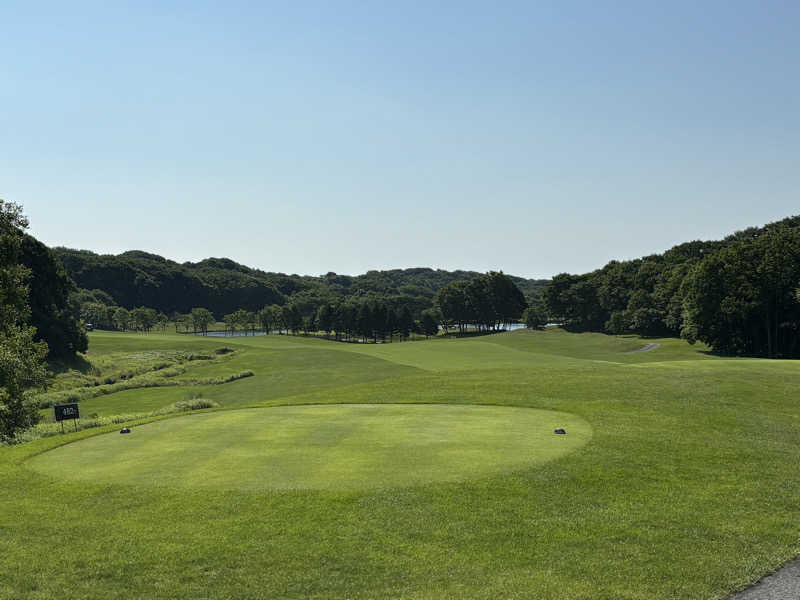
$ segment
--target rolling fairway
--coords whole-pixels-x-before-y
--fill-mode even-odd
[[[196,366],[197,376],[220,376],[250,368],[255,376],[222,385],[189,385],[125,391],[85,401],[94,413],[111,414],[158,408],[197,392],[221,408],[134,426],[132,435],[119,435],[117,426],[52,437],[0,449],[0,597],[5,598],[197,598],[583,598],[587,599],[722,598],[800,553],[800,404],[800,365],[795,362],[717,358],[677,340],[648,340],[548,330],[467,339],[375,345],[345,344],[282,336],[214,340],[171,335],[93,334],[89,359],[140,353],[146,350],[208,352],[224,345],[236,350],[229,360]],[[568,436],[554,436],[549,418],[566,427]],[[565,442],[577,446],[556,456],[551,445]],[[662,345],[647,353],[629,353],[652,341]],[[546,434],[541,440],[529,433],[546,422]]]

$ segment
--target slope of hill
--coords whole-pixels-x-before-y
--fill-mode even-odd
[[[450,282],[474,278],[479,273],[471,271],[450,271],[426,268],[416,268],[372,271],[356,276],[342,275],[331,272],[320,276],[306,276],[269,272],[242,265],[226,258],[210,258],[197,262],[178,263],[160,256],[141,251],[130,251],[115,255],[100,255],[90,251],[59,247],[54,249],[72,279],[83,289],[100,290],[110,295],[117,304],[124,307],[147,306],[168,314],[187,311],[196,306],[207,307],[219,317],[240,308],[255,310],[270,304],[283,304],[290,299],[309,307],[344,297],[358,297],[372,294],[402,298],[418,311],[430,306],[435,292]],[[548,284],[550,280],[535,280],[511,277],[527,297],[535,297]]]

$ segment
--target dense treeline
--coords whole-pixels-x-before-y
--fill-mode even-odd
[[[254,312],[241,308],[223,316],[224,330],[230,334],[263,332],[298,333],[324,332],[326,336],[342,341],[391,341],[408,339],[412,332],[427,336],[437,335],[441,326],[446,332],[455,325],[462,334],[468,325],[480,331],[498,330],[503,324],[519,321],[527,305],[524,295],[511,278],[501,273],[493,272],[449,284],[436,293],[436,307],[422,310],[416,319],[411,306],[400,297],[381,297],[374,294],[324,303],[309,311],[309,304],[291,299],[284,305],[269,304]],[[80,306],[83,319],[100,328],[148,332],[155,324],[165,327],[169,320],[173,320],[176,332],[181,331],[206,334],[217,320],[211,311],[197,306],[187,313],[175,313],[169,317],[150,308],[141,307],[131,310],[105,304],[113,301],[103,292],[82,290],[73,297]]]
[[[70,276],[80,288],[90,290],[102,290],[113,302],[112,306],[119,306],[129,310],[144,305],[166,314],[174,312],[188,312],[194,305],[206,306],[220,316],[242,307],[253,310],[267,302],[284,303],[285,297],[272,282],[258,277],[247,271],[245,267],[222,266],[206,261],[193,266],[181,265],[158,256],[141,252],[127,252],[117,256],[102,256],[86,251],[78,251],[55,248],[56,252]]]
[[[150,332],[156,326],[165,329],[170,319],[166,314],[159,312],[152,308],[140,306],[130,310],[116,305],[111,297],[100,290],[79,290],[70,296],[70,308],[88,327],[107,330]]]
[[[210,258],[200,262],[180,264],[146,252],[132,251],[117,255],[99,255],[88,251],[55,248],[70,277],[84,290],[80,304],[102,304],[108,307],[130,309],[146,306],[166,315],[188,314],[196,306],[206,307],[219,320],[239,310],[256,312],[266,305],[295,305],[304,317],[311,317],[322,305],[337,305],[347,300],[380,299],[396,306],[407,306],[415,319],[421,319],[423,310],[433,309],[436,292],[450,283],[473,279],[481,274],[469,271],[449,271],[420,268],[373,271],[357,276],[340,275],[332,272],[318,277],[269,273],[244,266],[227,259]],[[508,276],[529,300],[537,297],[546,284],[547,280],[531,280]],[[86,321],[114,328],[111,315],[92,317],[89,312],[99,307],[82,307]]]
[[[458,281],[445,286],[437,292],[435,302],[441,316],[444,328],[455,327],[462,333],[468,325],[474,325],[480,330],[495,330],[506,324],[519,321],[527,306],[527,302],[522,292],[509,276],[497,272],[491,272],[485,275],[479,275],[468,281]]]
[[[35,341],[44,341],[48,344],[50,358],[68,358],[87,349],[88,341],[85,331],[78,319],[74,307],[69,304],[70,295],[75,291],[75,285],[55,255],[48,247],[28,234],[22,236],[19,257],[20,263],[30,271],[30,276],[28,281],[29,295],[28,299],[30,314],[28,322],[37,329],[34,337]]]
[[[445,331],[454,326],[462,333],[469,324],[480,331],[497,330],[504,324],[518,321],[527,305],[524,295],[511,278],[501,273],[492,272],[469,280],[454,282],[445,286],[436,294],[436,308],[424,309],[415,319],[411,306],[399,297],[384,298],[374,295],[322,303],[315,311],[307,312],[307,307],[292,300],[282,306],[273,304],[256,311],[241,309],[224,316],[225,330],[232,334],[236,332],[275,331],[297,334],[321,331],[337,340],[392,341],[396,335],[403,341],[413,332],[428,336],[438,334],[440,324]],[[181,327],[188,331],[206,333],[214,318],[211,312],[203,308],[194,308],[191,313],[174,315],[176,331]]]
[[[791,217],[779,222],[738,232],[720,241],[694,241],[679,245],[663,253],[629,261],[612,261],[599,270],[581,275],[563,273],[556,276],[542,295],[549,317],[572,329],[605,332],[615,334],[630,332],[653,336],[681,336],[690,341],[700,340],[710,345],[714,351],[724,354],[799,357],[800,306],[796,292],[800,282],[800,217]]]
[[[298,334],[300,332],[323,332],[329,337],[333,336],[337,340],[350,341],[356,339],[363,341],[392,341],[396,335],[402,340],[407,339],[413,331],[434,336],[438,331],[438,320],[431,310],[422,311],[422,321],[415,321],[408,306],[397,302],[376,297],[368,297],[359,299],[350,299],[335,303],[327,303],[320,306],[315,313],[304,315],[298,306],[292,303],[282,306],[273,305],[265,307],[256,313],[249,315],[241,311],[227,316],[225,321],[228,328],[233,329],[237,324],[243,329],[259,327],[263,331],[269,332],[274,331]]]

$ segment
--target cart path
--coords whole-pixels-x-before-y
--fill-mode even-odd
[[[800,558],[795,558],[777,571],[763,578],[751,587],[729,596],[726,600],[800,600]]]
[[[643,347],[639,349],[635,350],[631,352],[627,352],[627,354],[646,352],[653,350],[659,347],[660,347],[661,343],[648,343]]]

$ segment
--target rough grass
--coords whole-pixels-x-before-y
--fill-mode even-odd
[[[79,403],[101,396],[114,394],[129,390],[159,387],[196,385],[219,385],[253,376],[254,372],[250,370],[209,377],[200,377],[192,374],[184,364],[186,361],[199,360],[209,361],[208,366],[214,359],[210,356],[180,353],[176,364],[168,362],[159,362],[127,372],[118,378],[108,376],[103,379],[104,383],[100,385],[98,376],[94,378],[94,385],[86,384],[66,389],[64,382],[70,377],[56,377],[57,383],[52,385],[60,390],[40,393],[32,397],[42,410],[64,403]],[[135,359],[147,353],[139,353],[125,356],[129,359]],[[103,364],[101,359],[98,363]]]
[[[226,365],[204,365],[196,374],[206,378],[252,369],[254,376],[224,385],[130,390],[86,401],[116,414],[154,401],[168,405],[195,388],[225,409],[255,406],[338,403],[424,403],[507,405],[571,413],[592,425],[593,437],[583,448],[556,459],[517,470],[401,488],[346,490],[241,490],[69,481],[33,471],[26,460],[56,446],[109,429],[101,428],[0,449],[0,556],[0,597],[341,598],[583,598],[588,599],[723,598],[800,552],[800,406],[800,366],[797,362],[714,358],[676,340],[642,340],[551,331],[367,347],[282,336],[227,339],[224,344],[238,350]],[[220,341],[165,335],[140,336],[92,334],[90,360],[105,353],[147,351],[213,351]],[[663,344],[651,353],[624,354],[651,341]],[[198,417],[170,418],[176,428]],[[208,458],[197,452],[196,465],[201,473]]]
[[[95,413],[88,414],[84,413],[83,417],[79,419],[62,423],[51,421],[43,421],[32,428],[19,433],[14,441],[18,444],[25,443],[41,438],[62,435],[62,431],[79,431],[116,424],[122,424],[150,418],[151,417],[218,407],[217,403],[212,400],[204,399],[200,394],[194,394],[184,399],[151,411],[132,414],[118,414],[101,416]]]

